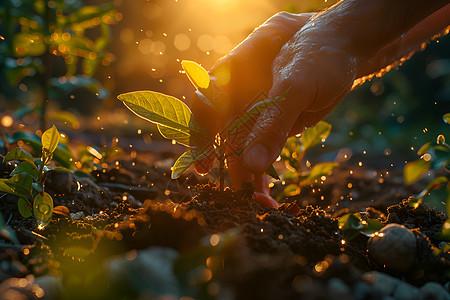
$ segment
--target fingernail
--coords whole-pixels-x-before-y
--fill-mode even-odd
[[[266,147],[260,144],[254,144],[256,145],[252,145],[250,149],[246,154],[244,158],[244,162],[247,167],[254,170],[263,172],[264,171],[267,164],[267,161],[269,157],[269,153]]]

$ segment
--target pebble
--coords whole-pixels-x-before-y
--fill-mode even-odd
[[[420,288],[420,292],[422,295],[423,299],[430,300],[450,300],[450,295],[448,291],[442,286],[439,284],[435,282],[428,282]]]
[[[378,233],[369,239],[368,244],[368,251],[376,262],[389,268],[396,271],[405,272],[409,270],[414,262],[416,255],[416,239],[413,233],[409,229],[404,226],[399,224],[391,223],[382,228]]]
[[[328,281],[327,286],[327,299],[334,300],[349,300],[353,299],[352,295],[351,290],[348,285],[344,283],[341,279],[337,278],[333,278]]]

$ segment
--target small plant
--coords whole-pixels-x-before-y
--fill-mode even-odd
[[[437,136],[436,142],[428,142],[421,147],[417,153],[421,157],[414,161],[407,163],[404,168],[404,180],[406,184],[412,184],[420,179],[430,170],[434,171],[442,174],[431,181],[423,191],[414,197],[409,198],[409,203],[414,209],[423,203],[425,203],[440,210],[446,211],[447,215],[447,219],[443,226],[441,238],[450,241],[450,210],[450,146],[446,143],[444,135]],[[450,112],[443,116],[444,123],[450,123]]]
[[[81,0],[62,1],[36,0],[13,1],[7,0],[0,3],[0,37],[0,62],[2,73],[12,86],[18,86],[26,76],[37,82],[29,86],[39,86],[43,90],[40,104],[34,103],[24,108],[20,113],[40,112],[42,128],[48,118],[63,119],[68,122],[74,117],[66,112],[60,112],[56,115],[47,114],[47,103],[50,98],[55,98],[69,94],[75,89],[80,87],[89,89],[101,97],[107,93],[93,76],[99,64],[107,65],[112,61],[112,56],[106,49],[110,39],[109,25],[115,23],[123,17],[114,8],[114,4],[87,5]],[[53,77],[59,60],[54,57],[59,57],[64,61],[65,73],[63,77]],[[96,30],[96,40],[91,39],[86,32]],[[27,90],[26,85],[22,85],[21,90]]]
[[[288,138],[287,142],[282,151],[280,157],[285,163],[286,167],[289,171],[282,176],[287,185],[277,197],[279,199],[286,197],[295,196],[300,194],[302,187],[312,184],[315,180],[319,179],[323,176],[329,176],[337,166],[337,162],[325,162],[319,163],[310,168],[309,163],[303,165],[303,159],[307,150],[320,143],[325,141],[331,131],[332,125],[324,121],[319,121],[314,127],[306,129],[299,137],[296,136]]]
[[[220,190],[224,190],[224,170],[226,166],[226,159],[232,155],[239,155],[242,149],[237,149],[231,152],[226,152],[227,147],[236,134],[241,126],[259,114],[265,109],[284,99],[285,93],[277,98],[262,100],[251,107],[239,118],[231,122],[223,131],[212,136],[198,124],[188,106],[178,99],[174,97],[151,91],[137,91],[119,95],[118,99],[122,101],[126,107],[138,116],[157,125],[159,131],[163,137],[173,140],[190,149],[181,155],[173,165],[171,178],[175,179],[179,177],[196,161],[213,156],[219,161],[219,172]],[[197,63],[190,61],[182,61],[182,66],[188,77],[197,90],[203,95],[202,100],[208,105],[214,108],[220,114],[223,110],[224,102],[219,95],[218,87],[213,85],[207,71]],[[274,170],[272,166],[268,173],[273,174]]]
[[[51,196],[44,191],[46,178],[49,171],[52,171],[46,166],[51,162],[53,155],[59,143],[60,135],[56,127],[53,126],[42,134],[41,140],[42,142],[42,154],[40,159],[35,160],[32,155],[21,147],[17,147],[7,153],[2,162],[21,161],[11,173],[9,179],[0,179],[0,191],[18,196],[18,209],[21,215],[26,218],[34,216],[40,228],[44,227],[52,217],[53,209],[53,200]],[[67,170],[63,168],[56,168],[53,170]]]
[[[377,232],[384,227],[384,224],[379,221],[375,219],[367,219],[363,220],[361,214],[357,213],[349,213],[342,216],[338,219],[339,227],[341,231],[344,241],[348,241],[354,238],[359,234],[363,234],[367,236],[372,236],[377,235]]]

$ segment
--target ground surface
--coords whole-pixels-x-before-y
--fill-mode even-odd
[[[438,235],[446,218],[444,214],[421,207],[412,210],[404,199],[418,192],[418,188],[408,187],[403,184],[401,174],[353,166],[351,161],[340,165],[333,175],[323,182],[303,189],[299,197],[286,200],[291,202],[296,200],[300,210],[295,217],[284,207],[279,210],[264,208],[252,201],[253,187],[247,183],[240,192],[228,190],[221,192],[205,178],[188,175],[177,181],[169,180],[171,154],[148,165],[142,161],[123,160],[104,169],[91,174],[96,180],[81,179],[65,174],[54,174],[45,187],[54,197],[55,206],[62,205],[69,209],[71,215],[55,214],[50,224],[43,231],[38,231],[32,219],[24,219],[18,214],[16,197],[8,195],[1,196],[0,210],[11,228],[17,232],[21,244],[13,246],[3,239],[0,244],[0,299],[34,299],[43,297],[49,299],[179,299],[254,299],[379,299],[388,296],[398,299],[448,299],[450,256],[449,251],[435,255],[441,241]],[[406,272],[399,272],[377,263],[367,251],[368,237],[361,234],[354,239],[344,243],[338,225],[337,218],[348,212],[361,212],[363,216],[378,219],[384,223],[400,223],[411,229],[416,239],[417,253],[413,264]],[[10,166],[0,165],[1,176],[6,177],[11,170]],[[277,183],[273,189],[274,194],[281,188]]]

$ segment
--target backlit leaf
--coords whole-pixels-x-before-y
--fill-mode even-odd
[[[191,138],[190,135],[180,131],[158,124],[157,126],[158,130],[163,137],[167,139],[171,139],[185,146],[190,146],[191,142]]]
[[[4,157],[3,162],[7,162],[13,160],[25,161],[29,163],[34,165],[34,159],[32,155],[21,147],[17,147],[15,148],[6,154],[5,159]]]
[[[195,157],[193,155],[192,151],[188,150],[181,155],[174,164],[172,168],[172,172],[171,177],[172,179],[176,179],[180,177],[195,161]]]
[[[357,236],[361,231],[364,227],[360,215],[356,213],[349,213],[339,218],[338,223],[342,233],[344,240],[350,240]]]
[[[319,121],[314,127],[306,129],[301,135],[300,139],[303,146],[303,151],[305,151],[321,142],[323,140],[327,138],[331,130],[332,126],[328,123],[324,121]]]
[[[44,192],[42,193],[38,193],[36,197],[35,198],[33,205],[33,210],[34,216],[39,223],[43,224],[47,224],[50,219],[51,219],[53,210],[53,199],[48,193]]]
[[[325,162],[314,165],[314,166],[309,173],[309,174],[306,181],[311,182],[322,177],[323,176],[327,176],[331,175],[335,168],[337,167],[338,163],[336,162]]]
[[[20,214],[25,218],[31,217],[33,215],[29,202],[23,198],[20,198],[18,201],[18,209]]]
[[[59,141],[59,133],[56,127],[53,125],[50,129],[46,130],[42,135],[41,140],[43,149],[44,149],[47,154],[52,154],[56,149],[58,145]]]
[[[431,163],[424,160],[420,159],[415,161],[409,162],[405,165],[404,170],[404,180],[406,184],[411,184],[415,182],[421,178],[428,170],[430,167]]]
[[[194,133],[200,133],[201,131],[190,110],[186,104],[174,97],[151,91],[138,91],[119,95],[118,99],[122,101],[133,113],[144,119],[153,123],[167,127],[173,130],[181,132],[184,142],[187,135],[190,136]],[[164,134],[173,135],[173,132],[169,133],[163,129]]]
[[[195,87],[197,89],[202,89],[207,90],[210,85],[210,78],[208,73],[202,66],[195,62],[187,60],[183,60],[181,63],[184,70],[189,79]]]

